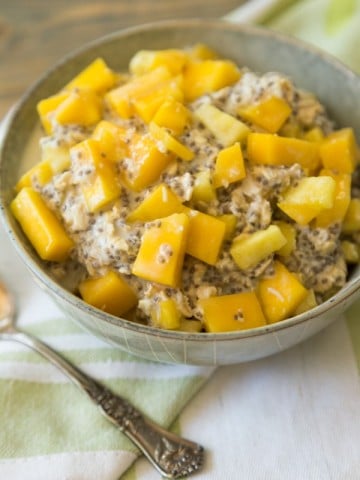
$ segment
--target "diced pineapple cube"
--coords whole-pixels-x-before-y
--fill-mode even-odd
[[[226,225],[224,240],[229,240],[234,234],[236,227],[237,222],[237,218],[235,215],[231,214],[224,214],[218,217],[218,218],[225,223],[225,227]]]
[[[349,263],[358,263],[360,260],[360,255],[359,246],[355,243],[348,240],[343,240],[341,243],[341,249],[344,256],[346,262]]]
[[[215,168],[213,176],[213,182],[215,188],[223,187],[227,188],[230,184],[241,180],[246,177],[246,173],[242,151],[239,142],[223,149],[218,153],[215,164]]]
[[[131,212],[127,218],[128,223],[137,221],[146,222],[166,217],[174,213],[181,213],[184,209],[184,208],[180,200],[168,186],[164,184],[160,184],[140,203],[136,209]]]
[[[89,89],[97,93],[102,93],[114,86],[116,82],[116,73],[110,69],[102,58],[97,58],[84,69],[64,87],[66,90],[81,89]]]
[[[246,120],[266,130],[271,133],[276,133],[282,126],[290,115],[291,113],[291,109],[288,103],[282,98],[274,96],[271,96],[255,104],[245,107],[241,107],[238,111],[239,116]]]
[[[151,316],[152,325],[159,328],[173,330],[179,329],[181,324],[181,314],[176,305],[175,301],[171,298],[167,298],[155,303],[151,311],[150,318]]]
[[[213,184],[212,180],[212,176],[210,171],[205,169],[196,173],[194,180],[194,186],[191,199],[195,204],[202,203],[208,203],[216,199],[216,191]]]
[[[37,110],[40,118],[41,123],[46,133],[49,135],[53,132],[53,123],[54,113],[59,106],[64,101],[69,97],[70,93],[68,92],[61,92],[49,97],[38,102],[37,106]]]
[[[176,135],[180,135],[184,131],[185,126],[189,124],[191,117],[191,112],[180,102],[174,99],[168,99],[162,103],[156,112],[153,118],[153,122],[161,127],[164,127],[170,130]]]
[[[243,270],[250,268],[256,265],[261,261],[284,246],[288,242],[278,226],[271,225],[264,230],[259,230],[253,233],[244,233],[235,237],[230,248],[230,253],[238,267]]]
[[[300,304],[308,296],[308,291],[299,281],[295,275],[288,270],[282,263],[275,261],[274,266],[275,272],[273,276],[261,279],[258,285],[258,295],[265,315],[269,323],[274,323],[283,320],[292,315]]]
[[[94,139],[89,138],[77,144],[70,149],[70,155],[75,158],[80,162],[87,163],[94,167],[94,173],[90,183],[85,183],[81,186],[87,207],[90,212],[96,212],[119,197],[121,192],[121,188],[116,170],[115,165],[105,157],[101,155],[101,146],[99,142]]]
[[[291,224],[284,221],[275,221],[274,224],[279,227],[287,242],[284,246],[277,250],[277,255],[284,256],[289,256],[295,248],[296,244],[296,232],[295,227]]]
[[[108,159],[114,162],[123,158],[128,155],[128,149],[126,141],[128,137],[128,133],[127,129],[106,120],[101,120],[96,126],[93,132],[92,137],[100,143],[102,153],[104,153]]]
[[[188,238],[186,248],[186,253],[210,265],[215,265],[217,261],[223,242],[225,235],[226,227],[224,222],[214,216],[203,213],[196,210],[192,210],[188,209],[189,225]]]
[[[260,327],[266,325],[266,320],[263,312],[257,297],[253,291],[248,291],[229,295],[217,296],[201,299],[197,302],[203,311],[204,317],[204,322],[205,330],[212,333],[234,331]]]
[[[351,175],[344,173],[337,173],[328,169],[324,169],[320,171],[320,176],[329,176],[333,178],[335,182],[335,194],[333,206],[331,209],[322,211],[316,218],[316,226],[322,228],[326,228],[332,224],[342,222],[349,206],[351,197]]]
[[[204,94],[213,92],[225,87],[233,84],[240,78],[240,74],[239,70],[235,64],[228,60],[203,60],[203,61],[188,62],[184,71],[184,91],[186,100],[190,102],[203,95]]]
[[[161,148],[174,154],[179,157],[183,160],[188,161],[192,160],[194,157],[194,152],[170,135],[165,128],[158,126],[155,122],[151,122],[149,126],[149,130],[154,139],[161,144]]]
[[[72,240],[67,234],[64,228],[53,212],[49,209],[40,195],[30,187],[25,187],[20,191],[11,204],[11,211],[20,224],[22,229],[40,257],[44,260],[59,262],[67,259],[74,245]]]
[[[160,220],[154,225],[145,230],[141,240],[141,245],[134,263],[132,267],[132,273],[137,276],[146,280],[163,284],[173,287],[178,287],[180,283],[183,263],[187,241],[189,222],[188,216],[183,213],[171,215]]]
[[[303,225],[307,224],[325,210],[331,209],[334,204],[336,189],[336,182],[331,176],[321,176],[319,177],[305,177],[301,179],[297,185],[288,189],[284,194],[281,201],[278,203],[278,207],[298,224]]]
[[[166,49],[162,50],[139,50],[131,59],[129,63],[129,68],[130,72],[136,75],[142,75],[159,67],[160,66],[164,66],[174,75],[181,73],[188,59],[186,52],[178,49]]]
[[[281,165],[290,166],[296,163],[300,164],[302,167],[312,173],[317,171],[320,165],[319,148],[316,143],[296,138],[281,137],[277,135],[265,133],[251,132],[248,137],[247,148],[249,161],[254,164],[265,165]]]
[[[70,92],[69,96],[57,107],[54,113],[54,117],[57,122],[62,125],[75,124],[86,126],[94,125],[100,121],[102,113],[102,106],[100,98],[97,94],[90,90],[75,90]]]
[[[350,201],[349,206],[346,212],[342,225],[342,232],[348,234],[360,231],[360,198],[352,198]]]
[[[50,181],[53,175],[51,164],[47,161],[42,161],[37,164],[31,168],[21,176],[15,187],[16,192],[20,192],[24,187],[33,187],[36,185],[43,186]]]
[[[126,313],[137,304],[137,295],[133,289],[123,277],[113,271],[109,271],[103,276],[96,278],[90,278],[83,281],[79,284],[79,291],[81,296],[85,302],[112,315],[120,316]]]
[[[232,116],[220,110],[216,107],[210,104],[203,104],[194,111],[195,117],[208,128],[215,137],[225,148],[237,142],[244,142],[250,131],[249,127],[239,120]]]
[[[293,313],[293,315],[298,315],[307,311],[317,306],[317,302],[316,297],[314,292],[311,288],[304,299],[305,300],[302,300]]]
[[[345,128],[334,132],[327,136],[320,145],[319,154],[324,168],[331,169],[343,173],[351,173],[354,171],[357,161],[357,145],[353,129],[349,128]]]
[[[157,180],[163,171],[173,159],[173,155],[169,152],[164,152],[160,149],[156,140],[149,134],[140,135],[134,134],[129,145],[130,156],[126,161],[126,165],[122,172],[123,178],[128,187],[135,191],[140,191],[149,186]]]

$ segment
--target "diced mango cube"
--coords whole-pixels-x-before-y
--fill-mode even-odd
[[[314,290],[310,289],[307,294],[303,301],[302,300],[293,313],[293,315],[298,315],[307,311],[317,306],[317,302]]]
[[[322,176],[318,177],[305,177],[300,180],[297,185],[288,189],[283,195],[282,200],[278,203],[278,207],[298,224],[303,225],[307,224],[325,210],[329,210],[333,207],[336,193],[336,181],[330,176]]]
[[[255,104],[241,108],[237,111],[239,115],[246,120],[266,130],[271,133],[276,133],[282,126],[290,115],[291,113],[291,108],[285,100],[279,97],[271,96]]]
[[[331,169],[343,173],[351,173],[354,171],[357,161],[357,145],[353,129],[349,128],[345,128],[334,132],[327,136],[320,145],[319,154],[324,168]]]
[[[236,142],[241,142],[245,141],[250,131],[249,127],[244,123],[232,116],[222,111],[216,107],[210,104],[203,104],[194,111],[195,117],[207,128],[224,147],[230,146]]]
[[[123,158],[128,155],[128,149],[126,141],[128,137],[128,133],[126,129],[106,120],[101,120],[96,126],[91,136],[101,144],[101,150],[106,156],[110,160],[114,162]]]
[[[349,206],[346,212],[342,225],[342,232],[348,234],[360,231],[360,198],[352,198],[350,201]]]
[[[159,67],[160,66],[164,66],[174,75],[181,73],[188,59],[188,57],[185,51],[177,49],[165,49],[163,50],[139,50],[131,59],[129,63],[129,68],[130,72],[136,75],[142,75]]]
[[[127,218],[128,223],[137,221],[146,222],[166,217],[174,213],[181,213],[184,209],[184,208],[180,200],[174,192],[165,184],[160,184],[139,204],[137,208],[130,213]]]
[[[141,245],[134,263],[132,267],[132,273],[137,276],[144,279],[173,287],[178,287],[180,283],[183,263],[187,241],[189,222],[188,216],[183,213],[171,215],[160,220],[154,225],[145,230],[141,240]]]
[[[260,304],[255,293],[251,291],[228,295],[216,296],[200,299],[198,303],[203,311],[204,317],[204,322],[205,330],[210,333],[234,331],[260,327],[266,325],[266,320]]]
[[[54,113],[59,105],[69,97],[70,93],[68,92],[61,92],[57,94],[49,97],[38,102],[37,106],[37,110],[40,118],[41,123],[46,133],[49,135],[53,132],[53,123]]]
[[[188,238],[186,248],[186,253],[210,265],[215,265],[217,261],[225,236],[226,227],[224,222],[214,216],[203,213],[196,210],[192,210],[188,209],[189,225]]]
[[[235,64],[228,60],[205,60],[201,61],[189,62],[186,66],[184,72],[184,91],[186,100],[191,102],[204,94],[213,92],[225,87],[233,84],[240,78],[240,74],[239,70]]]
[[[358,263],[360,260],[360,253],[359,246],[355,243],[348,240],[343,240],[341,243],[341,249],[344,256],[346,262],[349,263]]]
[[[271,225],[264,230],[259,230],[253,233],[243,233],[235,237],[230,248],[230,253],[238,267],[243,270],[250,268],[258,264],[262,260],[283,247],[288,242],[278,226]]]
[[[321,143],[324,138],[324,134],[320,127],[315,127],[303,134],[303,139],[309,141],[317,143]]]
[[[20,224],[25,234],[37,252],[41,259],[45,260],[58,262],[66,260],[69,256],[74,244],[62,225],[53,212],[49,209],[40,195],[30,187],[25,187],[20,191],[11,204],[11,211]]]
[[[165,128],[158,126],[155,122],[150,122],[149,129],[150,133],[156,141],[160,143],[162,148],[174,154],[179,157],[183,160],[189,161],[194,158],[194,152],[187,147],[176,139],[170,134],[169,134]]]
[[[183,318],[180,321],[180,325],[178,329],[179,330],[184,332],[193,333],[198,333],[202,331],[202,324],[199,320]]]
[[[137,304],[137,296],[134,290],[123,277],[113,271],[109,271],[103,276],[96,278],[90,278],[83,281],[79,284],[79,291],[84,301],[91,305],[112,315],[120,316],[126,313]]]
[[[114,86],[116,82],[116,73],[110,69],[102,58],[97,58],[85,68],[68,83],[65,88],[66,90],[81,89],[89,89],[97,93],[102,93]]]
[[[225,227],[226,225],[224,240],[229,240],[234,234],[236,228],[237,222],[237,217],[233,214],[224,214],[218,217],[218,218],[225,223]]]
[[[187,51],[188,54],[190,58],[197,60],[213,60],[218,58],[218,54],[212,49],[206,45],[201,43],[197,43],[199,44],[192,45]]]
[[[269,323],[274,323],[285,319],[293,314],[298,306],[308,296],[308,290],[300,283],[295,274],[291,273],[282,263],[275,261],[274,266],[275,272],[273,276],[261,279],[258,285],[258,295],[265,315]]]
[[[15,187],[16,192],[20,192],[24,187],[33,187],[36,185],[43,186],[50,181],[53,175],[51,164],[47,161],[42,161],[37,164],[30,169],[21,176]]]
[[[208,203],[216,199],[216,191],[213,184],[211,172],[204,169],[196,173],[194,180],[194,186],[191,199],[195,204],[202,203]]]
[[[290,166],[296,163],[300,164],[303,168],[309,170],[309,173],[316,172],[320,165],[319,148],[316,143],[296,138],[281,137],[277,135],[265,133],[251,132],[248,137],[247,148],[249,161],[254,164],[265,165],[281,165]]]
[[[159,328],[172,330],[179,329],[181,324],[181,314],[176,305],[175,301],[171,298],[167,298],[155,303],[151,311],[151,317],[152,325]]]
[[[218,154],[215,163],[215,167],[213,177],[214,188],[224,187],[227,188],[231,184],[246,178],[246,173],[242,151],[239,142],[232,145],[221,150]]]
[[[69,96],[57,107],[54,113],[54,118],[59,124],[64,125],[75,124],[85,126],[90,126],[94,125],[100,121],[102,113],[102,106],[100,98],[97,94],[90,90],[75,90],[70,92]]]
[[[149,134],[140,135],[134,134],[129,145],[130,157],[126,161],[126,168],[123,169],[122,173],[124,180],[128,187],[135,191],[140,191],[149,186],[157,180],[163,171],[173,159],[173,155],[169,152],[165,152],[161,151],[156,140]]]
[[[185,126],[189,124],[191,117],[191,112],[180,102],[172,98],[163,102],[158,109],[155,114],[153,118],[153,122],[161,127],[164,127],[170,130],[176,135],[180,135],[184,131]]]
[[[331,176],[335,181],[335,195],[332,209],[324,210],[316,217],[316,226],[322,228],[326,228],[332,224],[342,222],[349,206],[351,197],[351,175],[344,173],[337,173],[328,169],[324,169],[320,171],[320,176]]]
[[[40,144],[41,148],[41,157],[43,162],[47,162],[50,164],[53,175],[60,173],[70,168],[71,162],[69,150],[68,146],[54,144],[53,142],[46,142]]]
[[[288,242],[284,246],[277,250],[277,255],[284,256],[289,256],[295,248],[296,244],[296,232],[295,227],[291,224],[284,221],[275,221],[274,224],[280,228],[281,232],[284,236]]]

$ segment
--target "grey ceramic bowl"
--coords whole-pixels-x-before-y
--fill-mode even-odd
[[[59,286],[49,277],[9,211],[9,204],[13,196],[13,187],[18,177],[25,145],[38,123],[35,105],[39,100],[56,92],[83,67],[98,56],[103,57],[114,70],[125,70],[133,53],[144,48],[153,49],[185,46],[200,42],[205,43],[227,57],[258,72],[279,71],[291,77],[297,85],[315,93],[326,106],[331,116],[342,126],[352,126],[360,139],[360,78],[330,57],[293,39],[286,38],[267,30],[217,21],[184,20],[163,22],[120,31],[93,42],[64,59],[42,77],[24,96],[9,115],[1,148],[0,177],[0,207],[2,220],[16,250],[41,287],[46,290],[69,317],[77,321],[89,331],[128,352],[152,360],[164,362],[210,365],[244,362],[270,355],[292,346],[312,336],[340,317],[342,312],[359,296],[360,288],[359,268],[355,271],[346,286],[328,301],[308,312],[275,324],[245,331],[213,334],[192,334],[162,330],[137,324],[111,316],[91,307]]]

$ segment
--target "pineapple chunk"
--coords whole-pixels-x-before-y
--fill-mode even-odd
[[[260,279],[258,286],[258,295],[265,315],[269,323],[274,323],[283,320],[292,315],[300,304],[308,296],[308,291],[299,281],[296,276],[292,273],[281,263],[276,260],[274,267],[275,272],[272,277]]]
[[[134,307],[137,303],[137,295],[131,286],[118,274],[112,271],[110,271],[98,278],[90,278],[83,281],[79,284],[79,291],[81,296],[85,302],[112,315],[120,316],[126,313]]]
[[[332,224],[342,222],[349,206],[351,197],[351,175],[344,173],[335,173],[334,171],[327,169],[323,169],[319,175],[322,176],[331,176],[336,182],[334,203],[332,208],[328,210],[323,210],[316,218],[316,226],[322,228],[326,228]]]
[[[258,299],[254,292],[250,291],[230,295],[216,296],[200,299],[198,303],[203,312],[204,318],[203,322],[206,331],[212,333],[233,331],[259,327],[266,325],[266,320]]]
[[[188,216],[183,213],[171,215],[160,220],[154,225],[145,230],[141,240],[141,245],[134,263],[132,267],[132,273],[141,278],[173,287],[178,287],[180,283],[183,263],[188,234],[189,220]]]
[[[25,187],[20,191],[11,204],[11,211],[20,224],[25,234],[37,252],[41,259],[45,260],[58,262],[66,260],[69,256],[74,245],[73,242],[67,234],[64,228],[53,212],[49,209],[40,195],[30,187]]]
[[[181,213],[184,209],[182,203],[172,190],[166,184],[160,184],[140,203],[136,209],[131,212],[127,218],[128,223],[137,221],[146,222],[166,217],[174,213]]]
[[[359,247],[357,244],[347,240],[343,240],[341,243],[341,249],[343,253],[346,262],[349,263],[358,263],[360,260],[360,254]]]
[[[180,328],[181,322],[181,314],[176,305],[175,301],[171,298],[167,298],[156,303],[152,309],[150,315],[153,326],[164,329],[175,330]]]
[[[161,144],[161,150],[164,149],[174,154],[179,157],[183,160],[188,161],[192,160],[194,157],[194,152],[170,135],[165,128],[159,126],[155,123],[151,122],[149,126],[149,130],[154,139]]]
[[[49,97],[38,102],[37,106],[37,110],[40,118],[41,123],[46,133],[49,135],[53,132],[53,123],[54,113],[59,106],[70,96],[70,92],[61,92],[57,94]]]
[[[186,66],[184,72],[184,87],[185,99],[190,102],[203,95],[209,93],[216,91],[222,88],[233,84],[240,78],[240,74],[239,70],[235,64],[228,60],[204,60],[202,61],[189,62]]]
[[[324,139],[320,146],[319,154],[324,168],[331,169],[343,173],[347,173],[351,174],[354,170],[357,162],[357,146],[355,136],[353,130],[350,128],[345,128],[340,130],[339,130],[332,133]]]
[[[226,227],[224,222],[213,216],[195,210],[187,209],[187,211],[189,218],[189,225],[188,238],[186,248],[186,253],[210,265],[215,265],[221,249],[225,235]]]
[[[114,86],[116,82],[116,74],[110,69],[102,58],[97,58],[83,70],[71,81],[65,87],[66,90],[81,89],[89,89],[100,94]]]
[[[101,146],[101,152],[105,154],[107,159],[115,162],[127,156],[128,154],[127,140],[128,136],[128,130],[113,123],[106,120],[101,120],[96,126],[92,134],[92,138],[98,141]]]
[[[287,239],[283,234],[278,226],[274,225],[270,225],[267,229],[254,232],[249,234],[245,233],[239,235],[235,237],[230,248],[230,253],[238,267],[243,270],[250,268],[258,264],[262,260],[283,247],[287,243]]]
[[[91,165],[94,169],[93,176],[90,183],[85,183],[81,186],[87,207],[90,212],[96,212],[119,197],[121,192],[121,187],[117,177],[115,166],[112,162],[108,160],[101,155],[101,146],[99,142],[90,138],[77,144],[70,149],[70,153],[71,157],[75,158],[80,162]]]
[[[305,177],[301,179],[297,185],[288,189],[283,196],[282,200],[278,203],[278,207],[298,224],[305,225],[318,216],[320,213],[333,207],[336,191],[336,181],[330,176],[322,176],[320,177]]]
[[[276,133],[282,126],[290,115],[291,113],[291,109],[288,103],[282,98],[271,96],[254,105],[242,107],[237,111],[239,115],[246,120],[266,130],[271,133]]]
[[[281,137],[275,134],[251,132],[248,137],[247,149],[249,161],[254,164],[265,165],[281,165],[290,166],[296,163],[300,164],[302,167],[312,173],[316,172],[320,166],[319,149],[317,143],[295,138]]]
[[[163,50],[140,50],[130,59],[129,68],[130,72],[136,75],[142,75],[159,67],[164,66],[174,75],[181,73],[188,59],[188,55],[184,51],[176,49],[165,49]]]
[[[158,109],[155,114],[153,118],[153,122],[159,126],[164,127],[172,131],[174,135],[181,135],[185,127],[189,124],[191,117],[191,112],[180,102],[172,98],[163,102]]]
[[[234,234],[236,228],[237,222],[237,218],[235,215],[231,214],[224,214],[218,217],[218,218],[225,223],[225,227],[226,225],[224,240],[229,240]]]
[[[239,142],[221,150],[216,158],[215,167],[213,178],[214,188],[224,187],[226,188],[232,183],[236,182],[245,178],[246,176],[244,161],[241,148]]]
[[[310,289],[307,294],[303,301],[302,300],[293,313],[294,315],[298,315],[307,311],[317,306],[317,303],[314,291]]]
[[[230,146],[236,142],[244,142],[250,131],[250,130],[244,123],[232,116],[220,110],[214,106],[209,104],[203,104],[195,110],[194,114],[197,119],[206,126],[219,142],[225,147]]]
[[[350,201],[349,206],[345,215],[342,225],[342,232],[348,234],[354,233],[360,231],[360,199],[356,198],[352,198]]]
[[[100,98],[97,94],[90,90],[76,90],[70,92],[69,96],[57,107],[54,113],[55,121],[61,125],[75,124],[85,126],[90,126],[94,125],[100,121],[102,113],[102,106]]]
[[[211,174],[209,170],[202,170],[197,172],[195,176],[194,182],[194,186],[191,199],[195,204],[204,202],[208,203],[216,199],[216,192],[212,181]]]
[[[294,249],[296,245],[296,231],[294,226],[284,221],[277,221],[273,223],[279,227],[287,242],[284,246],[279,249],[278,249],[276,253],[281,256],[289,256],[292,252]]]

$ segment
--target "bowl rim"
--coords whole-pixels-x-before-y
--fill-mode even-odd
[[[102,321],[134,332],[171,340],[194,341],[202,343],[210,341],[229,341],[261,336],[281,331],[316,319],[351,298],[360,288],[360,272],[346,283],[344,287],[323,303],[308,311],[278,322],[250,329],[225,332],[203,332],[195,333],[162,329],[111,315],[88,304],[56,282],[30,255],[12,227],[11,215],[3,195],[1,174],[3,153],[7,138],[13,124],[27,100],[47,79],[54,72],[63,65],[90,49],[107,42],[124,39],[130,35],[157,30],[170,29],[174,27],[187,29],[195,27],[231,30],[267,38],[275,38],[278,42],[289,44],[293,47],[322,59],[347,76],[359,78],[360,77],[342,62],[323,50],[304,41],[275,31],[265,27],[239,23],[235,23],[222,19],[208,19],[191,18],[179,19],[161,20],[123,28],[97,38],[69,52],[47,69],[21,96],[10,109],[1,123],[0,154],[0,218],[6,233],[20,258],[31,273],[35,281],[54,297],[91,316],[95,316],[98,321]]]

